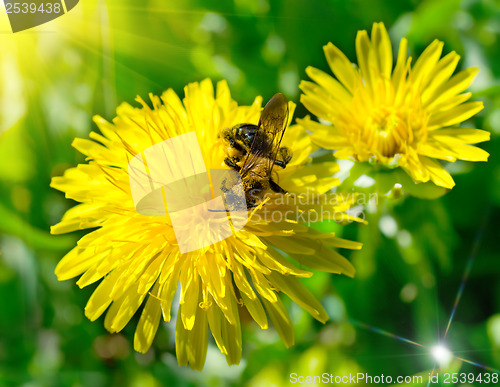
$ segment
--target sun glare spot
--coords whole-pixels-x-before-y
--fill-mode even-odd
[[[441,345],[435,345],[431,350],[432,355],[441,368],[444,368],[448,366],[453,356],[452,354],[445,346]]]

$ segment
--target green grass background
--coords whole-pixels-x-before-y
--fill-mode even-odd
[[[301,375],[364,373],[372,375],[426,375],[434,366],[430,350],[443,336],[466,266],[474,256],[469,277],[445,342],[458,356],[499,369],[500,365],[500,206],[500,8],[498,0],[435,0],[431,1],[331,0],[188,0],[184,2],[115,0],[82,0],[75,9],[52,23],[12,35],[2,8],[0,41],[0,386],[255,386],[288,385],[291,371]],[[471,90],[475,100],[484,100],[485,109],[464,125],[491,130],[493,140],[481,146],[491,154],[489,163],[457,163],[449,168],[458,184],[450,193],[434,201],[411,198],[382,204],[378,214],[368,214],[369,226],[324,224],[319,226],[365,243],[364,250],[348,255],[359,271],[355,279],[319,273],[306,283],[322,301],[332,319],[325,325],[317,322],[295,305],[287,304],[295,324],[296,346],[286,349],[273,330],[261,331],[254,323],[245,323],[243,359],[239,366],[229,368],[212,342],[203,373],[176,366],[172,323],[160,328],[151,351],[144,355],[134,353],[132,343],[137,317],[120,334],[110,335],[104,330],[102,318],[93,324],[84,317],[83,308],[94,286],[80,290],[73,281],[58,282],[53,272],[56,264],[84,233],[50,237],[48,230],[74,204],[49,187],[50,178],[84,160],[70,145],[75,136],[84,137],[95,128],[90,118],[96,113],[112,120],[117,104],[171,87],[182,95],[184,84],[208,77],[228,80],[234,97],[240,104],[250,104],[257,94],[269,99],[278,90],[299,103],[299,85],[308,64],[327,71],[322,46],[331,40],[355,62],[354,40],[357,29],[369,29],[377,20],[385,22],[395,46],[404,35],[408,37],[411,56],[417,56],[435,37],[445,42],[444,53],[456,50],[462,57],[459,67],[478,66],[481,70]],[[425,349],[366,329],[353,321],[358,321],[424,344]],[[487,372],[466,363],[454,362],[450,368],[457,372]],[[302,117],[308,112],[299,105],[295,117]]]

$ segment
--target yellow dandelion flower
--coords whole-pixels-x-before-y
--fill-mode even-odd
[[[487,161],[488,153],[481,149],[470,145],[489,140],[489,133],[480,129],[461,128],[457,126],[483,109],[483,102],[466,102],[471,96],[470,92],[463,93],[469,87],[478,71],[474,66],[453,75],[460,57],[454,51],[441,58],[443,43],[435,39],[411,67],[412,58],[407,56],[407,41],[404,37],[400,43],[398,56],[393,70],[393,55],[390,39],[383,23],[374,23],[370,40],[366,31],[359,31],[356,38],[357,68],[332,42],[323,47],[327,61],[336,79],[316,68],[308,67],[305,71],[314,82],[303,81],[300,86],[304,93],[300,100],[313,114],[330,123],[324,125],[307,118],[297,121],[313,133],[313,141],[324,148],[336,150],[335,157],[357,161],[367,161],[391,167],[401,166],[416,183],[431,181],[441,187],[452,188],[455,184],[451,176],[436,159],[453,162],[458,159],[470,161]]]
[[[335,162],[312,163],[309,155],[315,149],[302,127],[292,126],[286,130],[283,142],[294,154],[286,169],[277,170],[279,184],[288,192],[284,197],[297,199],[314,194],[322,200],[304,201],[294,204],[283,200],[283,195],[271,195],[257,207],[249,209],[249,218],[244,228],[210,246],[181,254],[169,213],[162,216],[147,216],[136,211],[129,182],[129,163],[134,157],[155,144],[188,133],[196,134],[207,169],[227,168],[224,163],[226,149],[217,137],[222,129],[241,123],[258,124],[262,100],[259,96],[251,106],[240,106],[232,99],[226,81],[219,82],[215,93],[210,79],[187,85],[183,102],[172,89],[167,91],[160,97],[151,95],[152,108],[140,99],[141,109],[123,103],[117,110],[117,116],[111,124],[99,116],[94,119],[102,134],[91,132],[90,139],[75,139],[73,146],[87,157],[88,163],[67,170],[63,176],[53,178],[51,185],[80,204],[67,211],[60,223],[52,227],[51,232],[57,234],[90,228],[98,228],[79,240],[78,245],[65,256],[55,268],[59,281],[82,275],[76,283],[81,287],[100,281],[85,308],[85,315],[93,321],[106,312],[104,325],[111,332],[120,332],[144,303],[133,340],[136,351],[145,352],[149,349],[162,319],[168,322],[173,314],[177,316],[175,340],[178,363],[197,369],[203,369],[207,350],[209,331],[230,365],[239,363],[242,351],[240,313],[249,314],[262,329],[266,329],[270,320],[286,346],[294,344],[294,333],[291,320],[279,296],[284,293],[318,320],[324,322],[329,318],[322,306],[297,278],[313,276],[302,267],[353,276],[354,269],[350,262],[331,248],[360,249],[360,244],[338,238],[330,233],[323,233],[309,227],[305,214],[315,214],[314,219],[358,220],[344,213],[353,203],[355,198],[322,195],[339,182],[331,176],[338,170]],[[179,286],[179,303],[173,301]],[[191,234],[196,237],[198,231],[195,224]],[[289,109],[292,116],[294,104],[289,102]]]

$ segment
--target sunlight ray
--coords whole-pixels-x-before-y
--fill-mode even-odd
[[[473,361],[456,356],[455,357],[455,358],[466,363],[473,365],[480,368],[484,369],[493,373],[500,373],[500,370],[484,365]]]
[[[416,342],[397,335],[381,329],[361,322],[354,320],[349,320],[352,324],[373,332],[389,337],[411,344],[425,348],[425,346],[421,344]]]
[[[462,296],[463,292],[471,271],[480,246],[482,241],[485,229],[488,221],[489,215],[491,211],[491,206],[488,206],[478,231],[476,235],[470,255],[467,262],[466,266],[454,303],[447,325],[443,338],[446,339],[448,333],[455,315],[458,306]]]

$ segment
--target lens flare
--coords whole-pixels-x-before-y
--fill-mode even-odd
[[[431,353],[432,355],[438,364],[441,368],[446,368],[449,364],[453,356],[449,349],[447,348],[443,345],[440,344],[433,347],[432,346]]]

